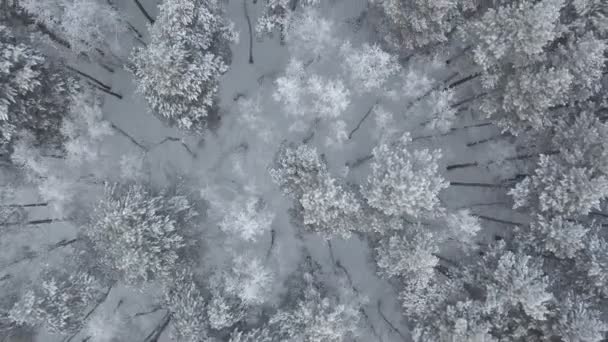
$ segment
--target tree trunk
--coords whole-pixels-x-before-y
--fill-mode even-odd
[[[111,127],[122,135],[128,139],[134,144],[145,152],[149,151],[148,150],[148,148],[142,144],[140,143],[134,138],[126,132],[119,127],[112,123],[111,122]]]
[[[450,89],[454,88],[465,83],[474,79],[482,75],[480,74],[482,73],[478,72],[461,79],[450,84],[447,88]]]
[[[481,219],[486,220],[492,222],[500,223],[510,225],[517,226],[519,227],[524,225],[524,224],[512,221],[500,219],[483,215],[473,215]]]
[[[37,203],[19,204],[14,204],[0,205],[0,207],[17,207],[21,208],[32,207],[43,207],[48,206],[48,203],[46,202],[40,202],[42,203]]]
[[[89,80],[100,87],[110,91],[111,88],[112,87],[104,83],[96,78],[77,69],[66,64],[66,68],[71,71]]]
[[[362,118],[358,123],[354,129],[349,132],[348,137],[349,140],[352,139],[353,134],[358,130],[359,130],[362,124],[369,116],[372,112],[375,106],[379,103],[379,99],[378,98],[375,102],[368,110]]]
[[[470,182],[450,182],[450,186],[454,186],[473,187],[494,188],[505,188],[505,186],[501,184],[486,183]]]
[[[472,162],[456,164],[447,165],[446,170],[449,171],[462,168],[476,167],[480,166],[478,164],[478,162],[474,161],[476,162]]]
[[[154,24],[155,22],[155,21],[146,10],[140,2],[139,0],[134,0],[134,1],[138,8],[150,23],[150,24]]]
[[[253,64],[254,63],[253,54],[253,35],[251,22],[250,17],[248,13],[247,2],[247,0],[243,0],[243,2],[244,14],[247,22],[249,35],[249,64]]]

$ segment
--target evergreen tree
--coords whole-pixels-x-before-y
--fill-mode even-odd
[[[384,143],[373,149],[373,156],[372,171],[366,183],[362,188],[362,193],[370,206],[388,215],[406,215],[416,218],[423,216],[435,216],[440,211],[438,193],[449,186],[438,173],[439,169],[438,162],[441,157],[440,150],[430,151],[426,149],[410,151],[409,145],[411,141],[410,135],[406,133],[393,143]]]
[[[98,255],[97,261],[112,278],[132,285],[136,285],[153,280],[165,281],[173,275],[180,263],[180,256],[190,242],[186,238],[198,214],[191,201],[184,195],[167,191],[156,192],[141,185],[129,185],[107,184],[103,198],[97,204],[90,223],[83,232],[83,236]]]
[[[290,195],[295,201],[295,216],[298,223],[302,224],[311,231],[321,233],[324,237],[329,238],[334,235],[349,237],[352,231],[359,229],[357,222],[361,207],[353,192],[339,184],[337,180],[331,176],[324,161],[320,158],[315,149],[306,145],[290,146],[285,145],[281,148],[275,159],[275,166],[270,172],[274,180],[286,194]]]
[[[53,332],[66,335],[74,333],[82,329],[85,323],[84,319],[90,306],[101,293],[99,283],[90,275],[85,272],[80,271],[70,274],[57,270],[46,270],[41,277],[40,282],[28,289],[10,311],[8,315],[9,320],[18,325],[43,326]]]
[[[68,108],[74,83],[60,71],[57,65],[49,61],[39,52],[34,49],[27,41],[19,42],[7,27],[0,25],[0,88],[4,90],[0,91],[0,147],[4,150],[9,149],[11,144],[19,134],[26,133],[32,136],[34,145],[58,146],[64,140],[61,131],[63,119]]]
[[[211,1],[191,0],[168,0],[159,5],[159,16],[150,28],[151,41],[146,47],[137,49],[132,57],[133,71],[139,91],[143,94],[153,112],[165,121],[187,131],[201,131],[204,127],[206,119],[215,109],[219,78],[228,68],[227,44],[235,38],[230,26],[222,16],[219,2],[215,0]]]

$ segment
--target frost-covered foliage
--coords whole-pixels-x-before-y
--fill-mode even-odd
[[[7,27],[0,24],[0,146],[4,151],[19,133],[24,132],[31,134],[34,145],[56,145],[62,143],[61,124],[69,104],[72,91],[71,81],[59,70],[57,65],[48,61],[46,57],[36,50],[25,41],[18,40]]]
[[[449,34],[462,22],[466,11],[475,10],[475,1],[469,0],[370,0],[386,19],[377,24],[380,32],[385,34],[384,38],[391,48],[398,50],[410,50],[447,42]]]
[[[277,154],[274,167],[270,172],[276,184],[287,194],[294,198],[296,215],[304,226],[314,232],[320,233],[327,238],[336,235],[346,237],[350,236],[351,232],[358,229],[356,222],[361,207],[354,194],[347,188],[339,184],[337,180],[331,176],[324,161],[319,156],[316,150],[306,145],[298,146],[283,146]]]
[[[127,32],[127,23],[122,14],[105,0],[50,0],[46,1],[30,0],[22,0],[18,3],[26,12],[33,16],[36,21],[41,23],[56,36],[69,44],[69,48],[76,54],[84,53],[101,55],[103,57],[105,53],[119,55],[121,47],[120,37]]]
[[[436,215],[440,211],[438,194],[442,190],[447,188],[448,184],[439,173],[439,161],[442,153],[438,150],[431,151],[425,149],[410,151],[411,137],[406,133],[393,143],[384,143],[373,149],[373,158],[372,171],[366,183],[362,188],[362,193],[370,206],[388,215],[408,215],[413,217],[430,216]]]
[[[477,235],[482,229],[480,220],[467,209],[463,209],[452,213],[447,214],[445,220],[447,229],[446,233],[449,239],[457,240],[460,243],[462,248],[467,249],[472,248],[474,244],[474,240]]]
[[[559,258],[574,258],[579,251],[585,248],[585,241],[589,238],[588,234],[590,229],[581,223],[567,219],[561,216],[555,216],[549,219],[539,215],[535,221],[530,226],[533,240],[546,251],[552,253]]]
[[[414,281],[426,284],[433,275],[435,267],[440,260],[434,255],[439,252],[438,238],[424,226],[417,225],[406,228],[403,236],[396,235],[384,238],[376,249],[377,257],[376,261],[380,270],[380,274],[388,278],[397,276]]]
[[[145,98],[154,113],[171,124],[188,131],[199,131],[204,128],[206,118],[215,108],[219,77],[228,70],[226,51],[226,45],[236,37],[231,27],[222,16],[219,1],[183,0],[167,0],[160,3],[158,17],[150,29],[151,42],[145,47],[137,49],[132,57],[134,75],[136,79],[138,90]]]
[[[208,340],[208,319],[206,315],[206,302],[199,288],[199,285],[194,281],[193,276],[189,271],[184,270],[179,272],[172,281],[172,284],[165,290],[165,303],[171,316],[172,326],[171,334],[174,339],[178,341],[189,342],[200,342]]]
[[[559,310],[559,314],[557,322],[553,328],[555,331],[555,335],[562,337],[563,341],[572,342],[599,342],[604,340],[605,332],[608,331],[608,324],[601,320],[601,312],[594,308],[588,306],[584,298],[575,296],[571,296],[561,303]]]
[[[164,280],[173,275],[180,262],[180,254],[189,242],[185,236],[194,223],[197,213],[191,201],[184,195],[167,191],[156,192],[141,185],[130,185],[108,184],[104,196],[98,203],[90,223],[83,233],[84,237],[90,242],[91,246],[98,255],[98,262],[111,276],[132,285],[136,285],[152,280]]]
[[[514,207],[532,206],[544,214],[560,214],[570,217],[581,215],[587,215],[591,210],[599,208],[600,201],[608,195],[608,178],[584,167],[570,167],[559,161],[560,157],[541,155],[537,168],[532,176],[528,177],[519,183],[510,192],[515,202]]]
[[[499,125],[504,129],[518,134],[529,129],[542,130],[551,127],[558,112],[554,111],[562,106],[575,105],[600,92],[600,80],[605,61],[606,42],[598,31],[595,35],[592,30],[580,30],[583,26],[592,27],[592,13],[603,12],[599,6],[584,14],[575,9],[585,6],[561,0],[544,0],[540,1],[521,1],[505,4],[487,11],[477,20],[470,21],[463,30],[465,39],[473,46],[473,61],[483,69],[481,84],[488,93],[481,101],[479,107],[482,113],[497,118]]]
[[[262,0],[265,1],[263,15],[258,18],[255,28],[256,33],[260,37],[278,31],[283,39],[290,28],[290,25],[295,15],[295,11],[298,3],[291,0]],[[302,6],[307,7],[313,6],[318,4],[320,0],[302,0],[300,2]]]
[[[273,275],[269,269],[259,260],[255,258],[236,257],[233,264],[232,268],[225,273],[225,289],[226,293],[239,298],[244,305],[259,305],[270,299]]]
[[[549,318],[550,306],[555,299],[550,291],[550,280],[543,270],[539,259],[519,252],[506,250],[503,244],[491,249],[476,263],[466,266],[463,272],[455,272],[456,278],[447,280],[453,284],[445,288],[447,292],[443,291],[430,312],[424,312],[430,308],[423,307],[423,314],[413,312],[415,341],[437,340],[442,341],[458,340],[477,341],[497,341],[504,338],[515,341],[523,341],[533,337],[536,332],[544,327]],[[428,291],[421,294],[427,295]]]
[[[608,294],[608,241],[604,238],[597,236],[591,236],[587,243],[586,250],[588,257],[587,275],[591,280],[590,285],[594,286],[597,290],[605,296]]]
[[[268,329],[256,329],[249,331],[245,332],[235,329],[230,336],[229,342],[273,342],[272,335]]]
[[[273,95],[273,98],[284,105],[285,113],[297,119],[289,129],[296,131],[301,131],[308,128],[306,124],[316,118],[323,118],[327,120],[334,120],[341,122],[338,118],[343,114],[350,104],[350,92],[341,79],[333,79],[321,76],[315,74],[309,75],[305,72],[304,65],[301,61],[293,59],[289,62],[284,76],[279,77],[276,81],[276,90]],[[345,140],[345,137],[339,140]]]
[[[361,85],[362,90],[367,91],[378,90],[384,85],[388,78],[397,74],[401,71],[396,57],[384,51],[377,45],[372,45],[364,44],[358,49],[354,49],[349,41],[340,46],[340,52],[345,62],[343,66],[348,71],[353,83]]]
[[[220,208],[226,212],[219,224],[220,229],[227,233],[230,233],[246,241],[253,241],[259,238],[259,236],[270,230],[275,215],[269,210],[261,199],[254,196],[242,196],[229,203],[227,208]]]
[[[73,97],[68,115],[63,121],[61,132],[67,138],[64,147],[67,155],[65,159],[72,163],[78,164],[89,161],[93,161],[99,158],[99,146],[104,138],[114,134],[109,122],[104,120],[102,111],[100,101],[97,97],[84,94],[80,94]]]
[[[100,98],[94,93],[82,92],[71,96],[69,106],[62,115],[59,133],[61,140],[60,145],[37,145],[35,137],[30,134],[23,133],[13,142],[11,159],[14,164],[21,167],[28,179],[35,184],[42,198],[47,201],[54,210],[62,215],[70,215],[79,208],[95,200],[90,188],[97,182],[96,177],[103,172],[104,168],[97,163],[105,157],[100,151],[103,140],[113,134],[108,122],[102,118]]]
[[[60,270],[46,270],[37,283],[27,290],[13,307],[8,314],[8,319],[15,324],[33,326],[33,327],[42,326],[53,332],[63,334],[71,334],[81,329],[85,323],[83,320],[90,306],[100,294],[102,290],[95,278],[84,272],[78,271],[70,275]]]
[[[304,278],[306,282],[302,298],[296,303],[295,307],[289,310],[280,310],[270,318],[270,325],[277,329],[278,340],[287,341],[332,342],[339,342],[357,335],[361,318],[361,301],[354,294],[346,292],[337,296],[324,296],[316,286],[310,274],[305,274]]]

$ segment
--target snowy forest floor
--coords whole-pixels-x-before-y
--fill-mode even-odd
[[[276,283],[281,283],[307,255],[320,264],[328,279],[346,276],[354,290],[366,296],[364,331],[357,341],[407,341],[408,331],[395,288],[377,275],[373,252],[367,241],[358,235],[346,240],[335,238],[328,242],[316,235],[304,233],[292,225],[288,212],[289,204],[271,180],[268,171],[276,151],[283,141],[302,139],[286,129],[266,140],[245,124],[241,118],[240,99],[252,99],[268,90],[276,77],[284,72],[290,53],[277,37],[260,40],[254,38],[252,50],[254,63],[249,63],[249,30],[245,10],[254,22],[263,8],[263,1],[229,0],[226,5],[228,18],[234,22],[241,40],[232,46],[232,61],[229,70],[220,81],[220,122],[202,136],[188,136],[164,125],[149,112],[143,98],[135,92],[131,76],[127,71],[119,70],[112,74],[97,66],[84,63],[78,66],[110,85],[113,91],[122,95],[122,99],[106,95],[103,109],[105,118],[125,133],[108,137],[101,148],[109,159],[120,159],[124,154],[139,155],[144,153],[154,184],[163,185],[179,174],[199,186],[202,196],[212,191],[233,194],[252,192],[260,195],[276,215],[272,228],[252,249],[251,254],[268,255],[278,273]],[[491,124],[459,129],[444,136],[426,137],[423,129],[409,129],[416,146],[443,149],[443,176],[453,184],[440,195],[444,206],[450,209],[469,208],[483,220],[489,240],[495,234],[507,236],[516,223],[525,223],[527,218],[518,216],[511,208],[511,201],[506,194],[510,179],[518,174],[517,160],[506,165],[484,166],[501,151],[493,149],[492,141],[473,143],[499,135],[499,130]],[[69,244],[78,230],[68,223],[59,221],[29,225],[15,233],[14,238],[1,243],[4,258],[0,262],[0,281],[19,274],[35,274],[41,267],[68,252],[62,244]],[[94,314],[111,313],[119,308],[139,328],[132,334],[142,339],[163,320],[164,311],[154,311],[154,290],[143,293],[126,287],[112,288],[107,298]],[[332,172],[343,172],[344,167],[369,154],[376,143],[365,127],[372,123],[368,119],[340,151],[327,149],[326,156]],[[347,21],[357,17],[365,10],[366,0],[332,0],[327,12],[337,22],[348,26]],[[347,124],[350,132],[374,103],[374,98],[363,96],[351,105]],[[120,5],[140,32],[145,32],[145,19],[132,1],[123,1]],[[365,42],[372,34],[364,29],[354,33],[351,28],[349,36],[340,36],[339,44],[348,39],[354,42]],[[483,122],[476,120],[464,109],[454,127],[474,126]],[[367,175],[365,162],[348,172],[348,179],[356,183]],[[48,208],[28,208],[28,220],[49,219]],[[448,79],[457,68],[456,64],[436,72],[435,79]],[[60,341],[57,337],[41,332],[36,340],[45,342]],[[26,203],[35,202],[33,191],[20,194],[18,199]],[[153,0],[141,1],[154,16],[156,5]],[[210,225],[206,228],[212,236],[217,227]],[[158,341],[169,341],[168,334],[163,334]],[[470,90],[463,86],[461,99]],[[75,336],[74,341],[80,341],[86,336]],[[457,53],[461,47],[454,46],[452,53]],[[216,252],[221,254],[223,247],[219,246]],[[267,113],[269,118],[279,114]],[[417,68],[416,64],[403,67]]]

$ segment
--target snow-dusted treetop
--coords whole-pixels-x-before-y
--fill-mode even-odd
[[[132,57],[133,69],[139,91],[143,94],[155,114],[182,129],[189,131],[199,131],[204,128],[206,118],[214,108],[217,94],[219,77],[228,69],[227,43],[236,38],[230,25],[223,19],[219,2],[215,0],[210,1],[194,0],[166,0],[159,5],[159,16],[150,28],[151,41],[146,47],[137,49]]]
[[[449,186],[439,173],[439,161],[442,153],[438,150],[430,151],[426,149],[411,151],[410,143],[412,138],[406,133],[394,142],[384,143],[374,148],[373,153],[372,173],[368,178],[367,182],[362,188],[362,193],[370,206],[388,215],[420,217],[424,215],[435,215],[439,207],[438,193]]]
[[[167,279],[177,270],[181,253],[189,242],[184,236],[191,227],[193,219],[198,215],[192,204],[183,194],[155,193],[141,185],[126,185],[108,184],[106,188],[106,193],[95,209],[94,218],[84,232],[84,236],[89,242],[99,257],[98,261],[110,276],[130,284],[140,284],[150,280]]]
[[[6,148],[19,132],[26,132],[33,136],[35,146],[46,142],[47,146],[60,144],[63,136],[60,132],[61,124],[69,103],[72,83],[58,68],[55,64],[48,62],[46,57],[25,42],[18,41],[7,27],[0,25],[0,147]]]

